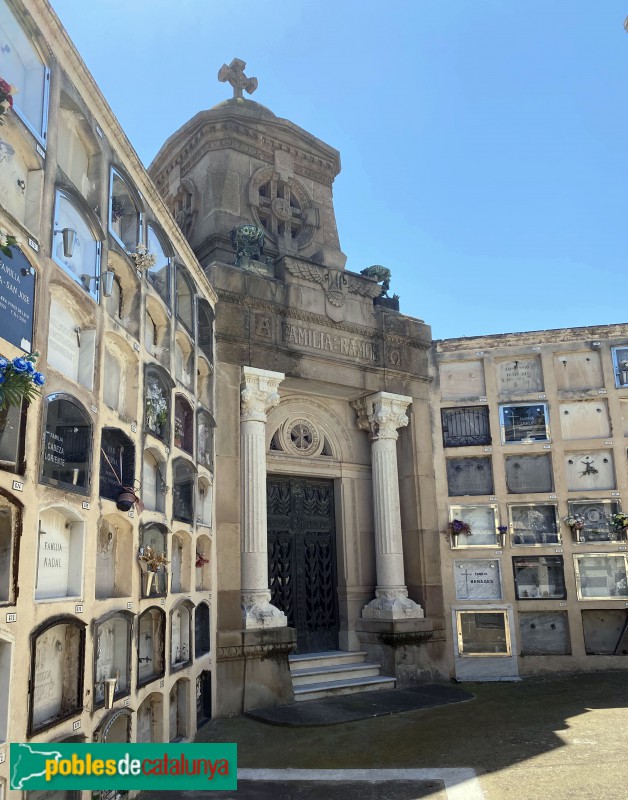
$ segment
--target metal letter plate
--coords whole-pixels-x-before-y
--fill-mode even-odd
[[[80,729],[81,725],[81,721],[79,720],[73,722],[73,730],[77,730]]]
[[[131,602],[127,602],[127,609],[132,609],[133,607],[133,603]]]
[[[17,618],[17,616],[16,612],[11,612],[6,614],[6,622],[9,623],[16,622]]]
[[[75,606],[75,612],[76,614],[83,613],[83,606],[82,604],[78,604],[76,605]]]
[[[39,245],[36,241],[31,238],[28,238],[28,243],[31,248],[32,249],[36,252],[39,252]]]
[[[22,492],[24,487],[24,486],[23,482],[15,480],[12,483],[12,487],[14,491],[18,491]]]
[[[89,510],[90,508],[90,503],[86,501],[83,501],[82,504],[82,508],[85,510]]]

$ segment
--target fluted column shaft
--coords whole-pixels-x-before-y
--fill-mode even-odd
[[[391,620],[423,617],[423,609],[409,598],[405,583],[396,442],[398,435],[398,428],[406,426],[409,421],[405,411],[412,401],[410,397],[384,392],[379,392],[354,402],[358,417],[358,427],[369,432],[372,443],[372,479],[377,586],[374,599],[363,608],[362,618]]]
[[[279,402],[278,386],[284,378],[284,374],[243,366],[241,390],[240,451],[241,486],[241,596],[244,628],[249,629],[287,626],[287,619],[284,613],[271,604],[268,581],[266,478],[266,428],[267,412]]]

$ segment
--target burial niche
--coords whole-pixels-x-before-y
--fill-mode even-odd
[[[195,650],[194,654],[196,659],[210,652],[211,644],[210,611],[208,604],[202,601],[195,609]]]
[[[135,488],[135,446],[132,440],[119,429],[111,428],[106,428],[102,430],[100,460],[100,484],[99,491],[100,497],[120,502],[120,495],[126,490],[127,494]],[[129,511],[126,506],[120,510]]]
[[[96,549],[96,569],[94,578],[96,599],[106,599],[112,597],[129,596],[131,591],[131,568],[133,560],[132,548],[133,532],[132,526],[128,519],[118,514],[112,514],[100,520],[98,526]]]
[[[94,708],[104,705],[105,693],[105,681],[116,679],[116,684],[114,697],[118,698],[128,694],[130,686],[130,642],[132,615],[122,612],[118,612],[96,622],[94,626],[95,633],[94,670]]]
[[[42,463],[40,482],[53,485],[66,490],[83,494],[88,494],[91,462],[92,434],[92,422],[86,411],[70,396],[58,394],[48,396],[46,403]]]
[[[175,397],[174,420],[174,445],[188,453],[189,455],[193,455],[194,441],[194,414],[191,405],[183,395],[177,394]]]
[[[140,615],[138,627],[138,687],[148,683],[163,676],[165,663],[165,614],[160,608],[152,607]]]
[[[473,458],[447,458],[446,466],[449,496],[480,495],[489,495],[493,493],[493,482],[491,457],[477,457]]]
[[[156,257],[156,262],[153,266],[146,270],[146,279],[168,307],[170,306],[170,282],[172,247],[163,233],[159,232],[154,225],[150,224],[147,227],[147,243],[148,251]]]
[[[173,670],[182,668],[191,663],[192,659],[191,641],[192,621],[192,613],[193,605],[188,601],[183,601],[171,611],[171,646],[170,663]]]
[[[488,407],[483,406],[475,407],[442,409],[441,413],[442,423],[443,443],[444,447],[461,447],[491,444]]]
[[[191,525],[194,523],[194,500],[196,477],[196,471],[194,466],[184,458],[178,458],[173,461],[173,518],[179,521],[185,522]]]
[[[0,604],[14,602],[16,589],[18,565],[17,561],[19,537],[22,529],[22,505],[10,496],[0,492]]]
[[[41,512],[39,523],[37,565],[35,593],[35,600],[46,600],[82,596],[83,560],[84,532],[85,524],[77,513],[62,507],[55,507]]]
[[[189,688],[190,682],[185,679],[179,679],[171,689],[169,695],[169,740],[172,742],[183,740],[187,735],[189,720],[188,716],[189,694]]]
[[[112,168],[110,184],[109,219],[109,229],[118,243],[124,247],[127,252],[134,253],[139,243],[140,227],[140,217],[141,207],[136,190],[130,188],[131,184],[124,179],[118,170]]]
[[[523,557],[512,557],[515,582],[515,592],[518,600],[539,599],[564,599],[566,595],[563,562],[563,556],[531,556]]]
[[[571,655],[571,645],[567,612],[535,612],[519,612],[519,623],[521,642],[521,655]]]
[[[553,478],[550,454],[540,454],[538,455],[514,455],[505,457],[505,468],[507,489],[509,493],[520,493],[518,494],[549,492],[553,491]]]

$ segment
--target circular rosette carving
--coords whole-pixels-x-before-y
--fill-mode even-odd
[[[292,418],[284,423],[279,431],[281,449],[290,454],[300,456],[312,456],[319,455],[324,446],[324,440],[317,428],[311,421],[303,418]]]
[[[312,199],[303,184],[293,177],[283,178],[271,167],[260,168],[252,177],[249,187],[249,199],[255,220],[263,229],[270,240],[276,243],[282,243],[290,248],[303,249],[311,240],[316,226],[317,214]]]

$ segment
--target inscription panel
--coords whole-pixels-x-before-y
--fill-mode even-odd
[[[10,249],[14,256],[10,259],[0,253],[0,337],[30,353],[33,327],[33,307],[35,288],[35,276],[30,264],[19,248],[14,247]]]
[[[475,559],[471,560],[454,561],[454,581],[457,600],[500,600],[502,596],[500,574],[500,562],[496,559],[484,560]]]
[[[505,457],[505,465],[507,489],[509,493],[532,493],[551,492],[553,488],[553,480],[551,464],[551,458],[549,454],[540,454],[538,455],[514,455]]]
[[[493,481],[491,461],[490,457],[477,457],[473,458],[455,458],[447,459],[447,470],[448,490],[450,496],[481,495],[490,495],[493,491]]]
[[[540,360],[537,356],[503,361],[496,364],[498,390],[501,395],[515,395],[543,391],[543,380]]]
[[[368,363],[378,363],[380,359],[380,348],[378,344],[363,338],[349,336],[322,331],[317,329],[296,324],[283,322],[281,326],[281,339],[284,343],[315,351],[325,352],[337,355],[344,356]]]
[[[451,400],[482,397],[486,394],[483,363],[479,360],[475,361],[452,362],[440,364],[440,379],[442,398]]]

